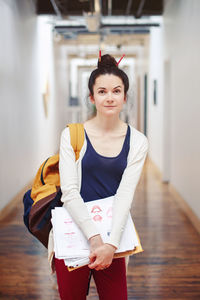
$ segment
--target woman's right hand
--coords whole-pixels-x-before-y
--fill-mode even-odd
[[[90,257],[90,262],[88,266],[90,266],[90,264],[94,263],[97,258],[95,254],[96,251],[95,250],[100,247],[104,244],[103,242],[100,234],[94,236],[89,239],[90,247],[90,254],[89,259]]]
[[[90,257],[90,262],[88,266],[89,268],[97,270],[101,270],[109,267],[112,262],[114,254],[116,249],[113,245],[107,244],[104,243],[100,235],[96,235],[89,239],[90,245],[90,254],[89,259]]]

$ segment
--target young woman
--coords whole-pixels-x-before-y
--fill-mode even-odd
[[[91,74],[89,81],[90,100],[96,107],[96,116],[84,123],[85,139],[83,146],[81,150],[79,159],[76,163],[73,149],[70,143],[69,128],[64,129],[61,136],[59,169],[63,203],[81,229],[88,240],[90,245],[90,262],[88,266],[85,266],[70,273],[62,260],[54,259],[60,296],[62,300],[85,300],[87,292],[88,282],[89,275],[91,271],[95,281],[100,300],[127,300],[126,271],[125,258],[117,258],[113,259],[114,254],[120,243],[120,239],[130,210],[136,186],[139,180],[147,152],[148,144],[146,137],[132,126],[125,123],[121,120],[119,116],[124,104],[127,100],[127,93],[129,86],[128,76],[119,68],[117,63],[113,57],[109,55],[104,55],[99,59],[97,68]],[[95,200],[112,196],[114,195],[113,217],[111,234],[107,243],[103,243],[100,235],[93,221],[88,212],[84,202]]]

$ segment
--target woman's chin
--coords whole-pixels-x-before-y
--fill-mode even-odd
[[[113,108],[109,108],[111,109],[107,109],[102,112],[106,115],[117,115],[121,112],[120,111]]]

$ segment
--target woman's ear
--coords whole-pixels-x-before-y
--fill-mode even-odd
[[[128,102],[127,101],[127,96],[125,94],[124,99],[124,103]]]
[[[93,103],[94,105],[95,101],[93,95],[90,93],[89,97],[92,104]]]

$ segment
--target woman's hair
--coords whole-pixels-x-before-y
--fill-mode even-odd
[[[100,62],[98,59],[97,69],[96,69],[91,73],[88,84],[88,87],[91,95],[93,96],[93,87],[95,83],[96,78],[100,76],[100,75],[111,74],[119,77],[122,81],[124,85],[124,92],[126,96],[129,86],[129,81],[128,77],[124,71],[118,68],[117,62],[116,62],[115,58],[108,54],[102,56]]]

